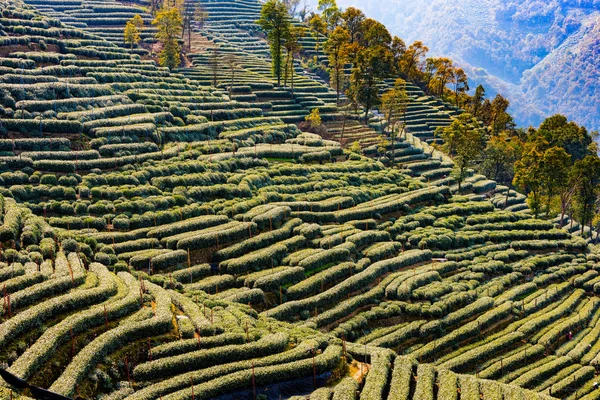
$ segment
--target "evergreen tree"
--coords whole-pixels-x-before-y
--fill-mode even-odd
[[[336,101],[339,105],[340,95],[344,87],[346,75],[345,72],[345,66],[348,62],[350,35],[346,29],[342,27],[336,27],[325,44],[324,45],[325,52],[328,56],[329,65],[330,85],[336,90]]]
[[[141,38],[140,36],[140,32],[137,26],[131,21],[127,21],[124,31],[124,39],[125,43],[129,44],[131,49],[140,42]]]
[[[594,217],[596,204],[599,195],[600,175],[600,158],[596,155],[589,155],[575,162],[573,169],[574,182],[576,186],[575,199],[575,205],[574,209],[576,217],[581,226],[581,234],[583,235],[585,226],[589,224],[592,230],[592,221]]]
[[[309,21],[309,28],[310,26],[312,36],[315,38],[315,50],[316,54],[314,59],[316,64],[318,62],[318,58],[319,54],[321,36],[326,35],[326,31],[327,27],[326,22],[322,19],[320,15],[314,14]]]
[[[290,20],[286,6],[284,2],[280,0],[268,0],[263,6],[261,10],[261,16],[257,23],[266,34],[270,45],[272,61],[272,73],[277,79],[277,85],[281,86],[281,78],[283,66],[282,48],[284,43],[284,39],[290,28]]]
[[[477,119],[481,118],[480,114],[483,103],[485,99],[485,90],[484,88],[480,83],[475,90],[475,92],[470,101],[470,110],[473,116]]]
[[[175,6],[167,9],[162,9],[157,15],[152,24],[157,26],[157,31],[156,37],[160,42],[163,48],[159,54],[159,64],[164,67],[171,69],[178,67],[181,63],[180,54],[181,51],[178,39],[180,38],[182,30],[182,19],[180,11]]]
[[[372,107],[378,106],[380,103],[378,83],[390,74],[393,62],[393,57],[390,50],[382,45],[362,48],[357,52],[351,76],[351,84],[347,94],[355,104],[361,104],[364,108],[364,117],[365,125],[368,121],[368,114]]]
[[[515,162],[520,159],[522,151],[523,143],[517,136],[509,137],[505,134],[501,135],[491,137],[482,153],[483,158],[480,167],[481,173],[503,185],[508,187],[506,196],[505,207],[509,197],[511,188],[515,173]]]
[[[348,32],[350,36],[350,43],[357,43],[360,39],[360,35],[362,28],[362,24],[366,17],[364,13],[360,10],[353,7],[348,7],[341,15],[341,17],[344,22],[344,25]]]
[[[390,135],[392,150],[392,166],[395,162],[395,149],[394,144],[397,133],[397,128],[399,124],[401,126],[400,133],[402,136],[406,122],[406,113],[408,101],[408,96],[406,92],[406,82],[400,78],[396,80],[396,81],[392,89],[383,94],[381,102],[382,103],[381,107],[386,119]],[[404,121],[400,124],[398,123]]]
[[[318,9],[322,14],[322,18],[326,25],[326,29],[327,33],[332,32],[339,23],[341,18],[341,14],[335,0],[318,0]]]
[[[291,26],[287,32],[285,36],[284,46],[286,51],[285,73],[284,84],[287,87],[288,74],[291,75],[291,91],[293,96],[294,90],[294,64],[295,56],[302,50],[302,46],[299,41],[304,37],[305,31],[304,27],[299,27]]]
[[[462,183],[467,176],[468,169],[472,167],[482,152],[484,143],[484,139],[481,131],[474,128],[475,122],[470,114],[464,112],[452,122],[450,126],[443,128],[438,128],[436,132],[444,141],[442,149],[453,158],[455,164],[454,173],[460,191]]]

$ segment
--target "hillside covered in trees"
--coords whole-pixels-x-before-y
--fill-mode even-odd
[[[0,383],[0,399],[52,399],[453,400],[599,400],[600,320],[600,159],[588,129],[558,114],[527,130],[516,125],[503,95],[490,96],[448,57],[432,57],[423,41],[406,42],[356,8],[341,8],[332,0],[322,0],[313,11],[294,1],[209,0],[0,0]]]
[[[559,112],[594,130],[600,129],[600,98],[598,60],[600,56],[600,4],[596,1],[454,1],[390,1],[382,8],[380,2],[364,0],[354,1],[341,0],[340,5],[361,7],[369,16],[381,20],[393,33],[410,40],[420,40],[430,47],[433,54],[451,56],[478,82],[508,97],[514,105],[511,111],[520,125],[538,125],[545,117]]]

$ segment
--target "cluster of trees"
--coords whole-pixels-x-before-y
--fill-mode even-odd
[[[151,7],[151,12],[154,17],[152,24],[157,27],[156,39],[160,42],[161,48],[159,55],[159,65],[172,69],[178,67],[181,62],[181,41],[185,44],[188,50],[191,50],[192,36],[192,31],[195,25],[202,27],[207,16],[199,4],[182,0],[166,0],[162,1],[156,0],[152,0],[150,5]],[[141,34],[144,24],[144,22],[140,15],[135,15],[132,19],[127,22],[124,31],[124,41],[133,49],[133,45],[138,45],[141,40]],[[187,44],[185,40],[187,36]]]
[[[266,33],[269,42],[272,61],[272,70],[273,74],[277,79],[277,85],[281,87],[281,79],[284,78],[284,86],[287,86],[289,77],[293,93],[294,77],[294,60],[302,49],[300,42],[305,34],[305,28],[301,26],[296,26],[292,24],[292,20],[288,10],[289,4],[281,0],[268,0],[264,5],[261,11],[261,16],[257,23]]]
[[[455,67],[449,58],[427,58],[428,49],[422,42],[417,41],[408,46],[401,38],[391,35],[385,26],[376,20],[366,17],[362,11],[353,7],[343,10],[338,7],[335,0],[319,0],[316,13],[299,12],[310,29],[310,33],[315,39],[315,53],[312,64],[321,69],[320,54],[326,57],[326,69],[330,84],[337,93],[338,104],[342,94],[346,95],[355,108],[363,107],[365,121],[372,108],[380,106],[382,101],[379,91],[379,85],[384,79],[399,77],[418,85],[428,93],[453,102],[460,107],[470,103],[468,79],[463,69]],[[282,55],[291,27],[291,16],[297,9],[298,1],[268,0],[264,6],[258,23],[267,34],[271,49],[274,75],[280,84],[284,64]],[[293,57],[300,47],[291,49]]]
[[[545,120],[538,129],[529,129],[526,134],[517,139],[522,142],[520,156],[514,166],[514,183],[528,194],[528,204],[536,216],[543,212],[548,216],[560,210],[560,221],[561,227],[566,214],[580,222],[582,234],[585,226],[593,227],[594,219],[600,216],[598,206],[600,191],[600,160],[596,143],[584,127],[579,126],[562,115],[556,115]]]
[[[512,187],[520,188],[527,196],[527,202],[536,218],[544,213],[547,218],[560,213],[560,227],[564,225],[568,214],[570,221],[578,220],[583,235],[585,226],[600,231],[600,162],[597,145],[594,141],[595,134],[590,134],[585,128],[567,120],[566,116],[556,115],[548,118],[537,128],[517,129],[502,109],[499,98],[490,102],[491,111],[485,116],[492,119],[488,129],[483,129],[480,124],[471,114],[465,113],[458,117],[451,125],[436,132],[444,141],[442,149],[455,159],[455,176],[460,185],[467,175],[469,169],[473,168],[501,184],[508,186],[507,201]]]

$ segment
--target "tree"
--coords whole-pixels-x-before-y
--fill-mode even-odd
[[[298,18],[301,20],[299,21],[307,22],[307,18],[309,13],[309,6],[307,0],[303,0],[302,6],[297,12]]]
[[[575,122],[569,122],[565,116],[561,115],[555,115],[543,121],[536,133],[544,138],[548,142],[550,146],[559,146],[565,149],[565,151],[571,155],[573,161],[583,159],[586,155],[595,154],[595,147],[591,146],[594,143],[592,138],[584,127],[579,127]]]
[[[392,55],[389,49],[383,46],[375,46],[361,49],[357,52],[351,76],[351,84],[348,93],[349,97],[354,103],[363,105],[365,112],[365,125],[368,121],[368,114],[371,108],[378,105],[380,103],[378,83],[390,74],[392,65]]]
[[[595,207],[598,197],[600,178],[600,158],[596,155],[587,155],[582,159],[575,162],[573,168],[573,175],[577,189],[575,195],[575,208],[574,206],[575,215],[581,225],[581,234],[583,235],[585,226],[589,224],[591,229],[592,220],[595,213]]]
[[[396,80],[396,81],[392,89],[383,94],[381,102],[382,103],[381,107],[386,119],[388,126],[391,129],[390,134],[392,153],[392,166],[395,162],[395,150],[394,143],[396,135],[396,128],[399,122],[403,120],[401,127],[401,134],[403,133],[406,123],[405,119],[408,101],[408,96],[406,92],[406,82],[400,78]]]
[[[183,19],[182,40],[187,32],[187,45],[188,51],[191,51],[191,36],[194,25],[196,22],[201,30],[208,15],[209,14],[203,11],[200,5],[190,2],[185,2],[184,5],[183,15]]]
[[[157,28],[156,38],[162,43],[162,49],[159,55],[159,61],[160,65],[172,69],[180,65],[180,48],[178,39],[181,35],[182,29],[182,20],[180,12],[177,8],[173,7],[167,9],[163,8],[152,22]]]
[[[438,58],[433,61],[435,72],[432,79],[430,83],[431,91],[437,94],[437,96],[442,97],[444,93],[445,88],[452,78],[454,72],[453,61],[447,58]],[[431,67],[425,61],[427,68]]]
[[[355,154],[356,154],[360,155],[362,151],[361,147],[358,141],[354,141],[351,146],[350,145],[349,151]]]
[[[322,19],[320,15],[316,14],[309,20],[309,28],[310,26],[312,36],[315,38],[315,52],[316,50],[315,62],[318,62],[319,51],[320,47],[320,40],[321,36],[326,34],[327,27],[326,22]]]
[[[485,89],[481,84],[476,87],[474,95],[471,97],[470,104],[470,108],[471,112],[475,118],[480,119],[480,111],[482,107],[483,103],[485,99]]]
[[[514,165],[521,155],[523,143],[518,137],[509,137],[505,134],[491,137],[482,153],[483,158],[480,166],[480,172],[489,178],[498,182],[499,184],[506,185],[508,188],[506,196],[505,207],[509,197],[511,188],[515,173],[515,169]]]
[[[443,128],[441,127],[436,130],[436,135],[439,135],[444,141],[442,148],[445,152],[453,158],[455,165],[454,174],[458,184],[459,192],[462,184],[467,175],[468,169],[474,165],[474,163],[481,154],[483,149],[484,139],[481,131],[473,128],[475,122],[470,114],[464,113],[457,118],[447,127]]]
[[[435,90],[433,80],[436,75],[437,71],[437,59],[433,58],[427,58],[425,62],[425,67],[422,74],[422,80],[424,88],[426,93],[431,93]],[[399,63],[398,69],[401,68]]]
[[[420,66],[423,59],[429,50],[421,41],[416,41],[410,45],[404,54],[401,63],[401,70],[403,74],[406,79],[411,80],[418,76],[420,70]]]
[[[290,71],[291,77],[291,92],[293,96],[294,90],[294,60],[296,55],[302,50],[302,45],[299,43],[304,36],[305,30],[303,27],[299,27],[291,26],[289,30],[286,32],[285,39],[285,47],[287,56],[286,57],[284,86],[287,85],[288,71]]]
[[[515,163],[515,175],[513,181],[514,185],[522,189],[527,195],[527,201],[529,206],[534,213],[536,219],[539,215],[542,203],[541,199],[543,186],[542,185],[542,178],[543,174],[542,167],[542,162],[547,142],[541,140],[537,140],[532,142],[526,142],[523,148],[522,158]]]
[[[368,18],[363,20],[361,28],[361,36],[359,42],[361,46],[365,47],[384,46],[389,48],[392,42],[392,38],[389,32],[385,26],[379,22],[373,19]]]
[[[366,17],[364,13],[360,10],[353,7],[349,7],[342,13],[341,17],[344,22],[345,27],[350,35],[350,43],[354,43],[360,41],[360,35],[362,28],[362,24]]]
[[[154,16],[159,9],[162,2],[162,0],[150,0],[150,14]]]
[[[138,14],[137,14],[130,20],[129,21],[131,22],[141,31],[144,25],[144,21],[142,17]]]
[[[141,30],[144,24],[142,17],[139,15],[135,15],[131,20],[127,21],[124,31],[124,39],[125,43],[129,44],[131,49],[140,42],[141,38],[140,36]]]
[[[320,112],[319,108],[314,108],[311,112],[310,114],[305,117],[305,120],[310,123],[311,128],[318,128],[322,123]]]
[[[486,112],[483,116],[484,123],[490,127],[494,135],[504,130],[513,130],[515,126],[513,119],[507,111],[510,104],[508,100],[498,93],[490,104],[486,104],[485,101],[482,110]]]
[[[261,10],[261,16],[257,23],[266,33],[270,44],[272,60],[272,70],[273,74],[277,79],[277,85],[280,86],[281,82],[281,76],[283,63],[282,56],[282,47],[284,38],[290,27],[290,19],[285,4],[280,0],[268,0],[263,6]]]
[[[405,43],[400,37],[394,36],[391,43],[390,48],[393,56],[394,62],[394,66],[397,72],[401,71],[400,70],[400,64],[403,56],[407,49]]]
[[[288,14],[292,17],[296,15],[298,8],[300,4],[300,0],[283,0],[287,10]]]
[[[562,200],[566,198],[565,192],[568,192],[569,182],[569,174],[571,166],[571,158],[563,148],[555,146],[548,149],[544,152],[541,169],[542,185],[543,185],[546,202],[546,216],[550,216],[551,202],[559,192]],[[563,205],[561,200],[561,223],[567,204]]]
[[[338,24],[340,20],[341,16],[340,12],[335,0],[318,0],[318,9],[322,14],[322,18],[326,24],[327,32],[333,31]]]
[[[226,64],[230,72],[231,76],[230,80],[229,93],[230,99],[231,97],[233,88],[235,81],[235,71],[238,64],[238,60],[236,55],[232,53],[231,53],[224,56],[222,61]]]
[[[469,90],[468,79],[465,72],[462,68],[454,68],[451,75],[451,84],[453,85],[455,97],[455,102],[457,107],[460,107],[460,95],[465,93]]]
[[[336,27],[324,45],[325,52],[328,56],[330,81],[330,85],[336,90],[336,102],[339,106],[340,97],[344,84],[346,76],[345,71],[345,66],[348,61],[348,47],[350,40],[350,35],[346,29],[342,27]]]

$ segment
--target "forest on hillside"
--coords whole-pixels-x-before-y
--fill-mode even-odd
[[[514,106],[511,110],[520,125],[537,125],[543,118],[556,113],[562,113],[593,130],[600,128],[600,98],[598,62],[600,45],[599,24],[600,6],[597,1],[462,1],[418,1],[412,2],[390,1],[383,10],[379,2],[362,1],[341,1],[341,5],[354,5],[364,10],[367,14],[384,22],[392,32],[408,40],[421,40],[431,48],[433,54],[451,56],[479,83],[486,85],[491,91],[500,92],[509,98]]]

